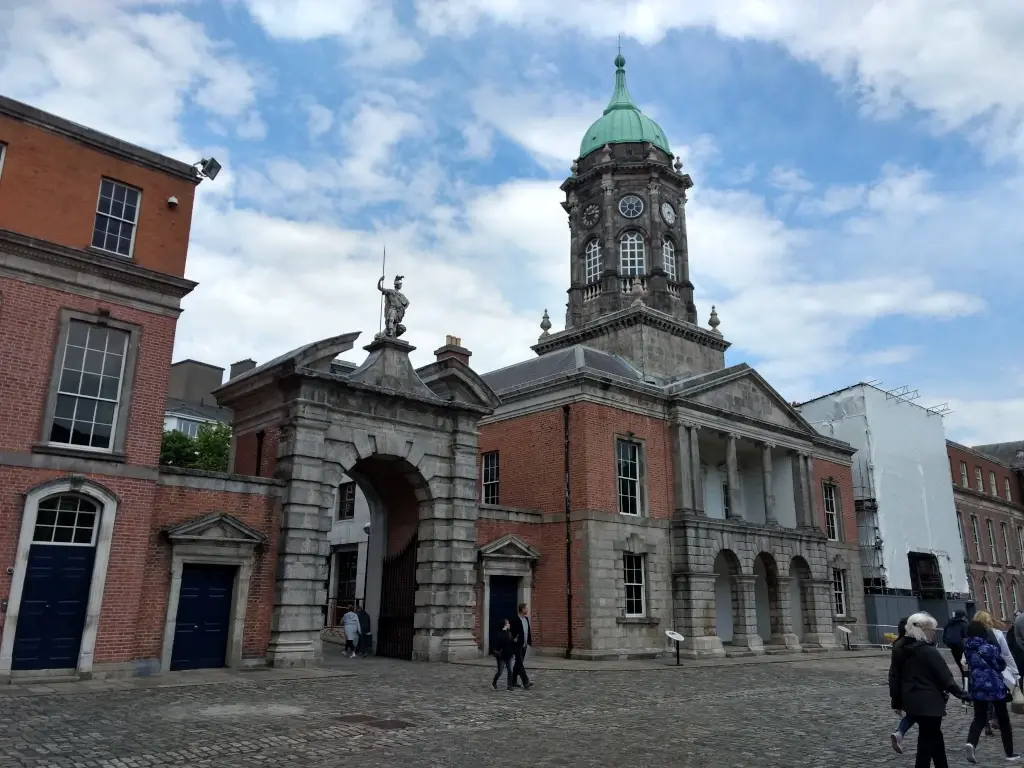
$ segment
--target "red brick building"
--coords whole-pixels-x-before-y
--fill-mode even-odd
[[[1014,467],[979,449],[947,441],[947,445],[957,518],[971,593],[976,605],[998,618],[1011,619],[1014,611],[1021,608],[1024,584],[1024,495],[1019,474]]]
[[[82,676],[243,663],[244,658],[262,659],[266,652],[279,485],[265,479],[165,470],[158,463],[175,330],[181,299],[196,286],[184,276],[195,188],[201,178],[195,168],[8,99],[0,100],[0,417],[0,677],[60,672]],[[200,614],[213,616],[199,633]]]

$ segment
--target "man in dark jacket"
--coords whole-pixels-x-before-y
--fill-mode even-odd
[[[364,605],[360,605],[357,614],[359,620],[360,628],[359,642],[360,646],[359,651],[361,656],[366,656],[371,652],[372,648],[371,617],[366,610]]]
[[[946,663],[934,645],[935,619],[921,612],[908,618],[907,635],[894,644],[889,675],[889,687],[892,708],[912,716],[917,720],[920,731],[918,741],[917,766],[929,766],[933,760],[936,768],[943,768],[947,765],[941,728],[942,718],[946,715],[946,694],[951,693],[962,700],[969,700],[969,696],[955,681]]]
[[[964,644],[966,636],[966,630],[968,623],[966,614],[962,609],[954,612],[950,621],[946,626],[943,633],[943,643],[948,647],[959,670],[962,682],[968,677],[962,663],[964,655]]]
[[[526,603],[519,603],[517,615],[510,620],[511,631],[516,644],[515,661],[513,671],[513,687],[517,687],[516,680],[521,677],[524,689],[532,687],[524,666],[524,661],[528,647],[532,646],[532,639],[531,624],[528,614],[528,607]]]

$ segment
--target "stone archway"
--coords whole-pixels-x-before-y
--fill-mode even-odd
[[[802,642],[808,634],[815,632],[815,621],[814,602],[812,590],[812,576],[809,564],[801,557],[797,556],[792,559],[789,569],[791,580],[789,588],[789,595],[792,614],[793,631]]]
[[[753,566],[755,602],[758,634],[766,645],[773,644],[775,638],[779,638],[783,633],[780,614],[779,574],[775,559],[769,553],[761,552],[754,560]]]
[[[741,633],[744,625],[742,618],[742,596],[737,582],[741,575],[741,567],[738,557],[730,550],[721,550],[715,558],[713,568],[715,575],[715,630],[717,636],[723,644],[732,643],[734,634]]]

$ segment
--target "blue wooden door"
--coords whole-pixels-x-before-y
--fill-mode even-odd
[[[36,543],[31,546],[18,618],[11,669],[18,670],[65,669],[77,668],[88,603],[95,551],[95,547]]]
[[[500,630],[505,620],[513,618],[517,613],[519,578],[512,576],[490,576],[489,628],[489,638],[493,639]]]
[[[206,668],[219,668],[225,666],[233,587],[237,568],[233,566],[198,564],[185,564],[183,568],[170,670],[182,670]]]

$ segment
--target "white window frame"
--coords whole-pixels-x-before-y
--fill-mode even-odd
[[[969,570],[966,572],[968,588],[968,593],[973,600],[975,597],[975,584],[973,576]]]
[[[968,466],[966,462],[962,461],[960,463],[961,485],[962,487],[969,488],[969,483]]]
[[[632,517],[641,517],[644,513],[644,444],[637,440],[617,436],[615,443],[615,460],[616,490],[619,514]],[[632,446],[636,448],[635,459],[623,458],[621,454],[622,446]],[[633,484],[634,494],[623,494],[623,483]],[[623,468],[633,464],[635,468],[635,477],[623,473]],[[628,510],[629,504],[624,502],[630,498],[635,499],[635,512]]]
[[[1014,611],[1018,610],[1020,605],[1019,600],[1019,591],[1017,582],[1015,580],[1011,580],[1010,584],[1011,592],[1011,598],[1013,603],[1013,607]]]
[[[5,157],[6,159],[7,144],[3,142],[0,142],[0,179],[2,179]]]
[[[182,416],[175,416],[175,430],[180,432],[194,439],[198,436],[199,430],[202,424],[207,423],[206,421]],[[183,427],[190,427],[194,425],[196,429],[192,430]]]
[[[834,483],[828,482],[824,482],[822,486],[825,517],[826,533],[827,539],[831,541],[839,541],[839,512],[837,499],[838,493],[838,488]]]
[[[349,480],[339,484],[337,495],[338,496],[336,514],[336,520],[341,521],[347,521],[355,519],[357,493],[357,487],[354,481]]]
[[[1010,553],[1009,544],[1008,527],[1005,522],[1000,522],[1000,531],[1004,549],[1005,562],[1005,566],[1012,567],[1012,558]]]
[[[998,578],[995,583],[998,612],[998,618],[1002,619],[1007,616],[1005,598],[1005,592],[1002,580]]]
[[[984,486],[983,473],[981,467],[976,466],[975,469],[976,491],[980,493],[984,493]]]
[[[848,606],[846,588],[846,574],[844,570],[837,568],[832,568],[832,574],[833,600],[833,608],[837,617],[843,617],[847,616]]]
[[[122,258],[133,259],[138,226],[142,204],[142,190],[131,185],[106,177],[102,177],[97,194],[94,216],[93,234],[90,235],[90,248]],[[115,250],[110,250],[104,247],[92,245],[92,238],[95,231],[96,219],[100,216],[105,216],[131,225],[132,229],[128,254],[123,254]],[[102,199],[103,182],[109,182],[114,185],[115,193],[118,186],[128,190],[134,191],[138,194],[134,220],[130,220],[104,213],[100,209],[100,203]]]
[[[646,255],[644,239],[642,234],[634,230],[630,230],[621,235],[619,245],[619,263],[620,275],[643,277],[646,273]]]
[[[1004,477],[1004,482],[1005,500],[1012,503],[1013,499],[1012,496],[1010,479],[1008,477]],[[1022,561],[1022,566],[1024,566],[1024,561]]]
[[[991,597],[987,577],[983,576],[981,580],[982,599],[984,607],[987,612],[991,613]]]
[[[600,238],[592,238],[586,243],[584,256],[585,262],[585,284],[589,285],[599,280],[603,271],[603,263],[602,244]]]
[[[481,455],[481,502],[488,504],[500,504],[500,456],[499,451],[488,451]]]
[[[966,563],[969,559],[969,552],[966,541],[964,528],[963,517],[961,512],[957,510],[956,514],[958,525],[958,531],[960,538],[963,556]]]
[[[980,540],[980,526],[978,517],[972,514],[970,517],[971,521],[973,537],[977,562],[983,562]]]
[[[645,617],[647,614],[645,569],[646,565],[644,554],[623,553],[623,573],[625,593],[624,616],[634,618]],[[630,588],[639,589],[640,607],[640,612],[630,611]],[[639,580],[630,580],[630,574],[638,575]]]
[[[729,485],[727,481],[723,480],[722,486],[723,513],[725,518],[729,517],[731,513],[731,497],[729,489]]]
[[[996,474],[995,472],[990,470],[989,473],[989,486],[991,495],[998,497],[998,488]]]
[[[990,556],[991,556],[990,564],[994,566],[999,565],[998,551],[996,543],[993,520],[990,518],[986,518],[986,530],[989,541]]]
[[[665,271],[669,281],[674,282],[678,282],[678,276],[676,250],[675,246],[672,240],[665,236],[662,245],[662,258]]]
[[[1018,543],[1018,552],[1022,569],[1024,566],[1024,526],[1016,525],[1016,531]]]
[[[32,535],[32,543],[50,546],[81,547],[95,547],[100,526],[100,517],[103,511],[102,506],[92,497],[72,492],[61,492],[47,497],[39,501],[36,520]],[[60,515],[70,513],[66,511],[56,510],[54,525],[44,525],[39,522],[39,513],[49,511],[44,505],[52,501],[59,503],[63,498],[73,498],[80,503],[84,501],[93,506],[92,511],[86,510],[84,514],[90,514],[94,517],[91,529],[89,542],[79,542],[73,541],[75,532],[79,529],[77,522],[77,515],[83,513],[79,510],[74,510],[75,520],[72,526],[61,526],[56,524],[60,521]],[[72,541],[53,541],[52,537],[56,535],[56,528],[70,528],[72,532]],[[38,535],[40,527],[52,529],[51,539],[41,539]]]

